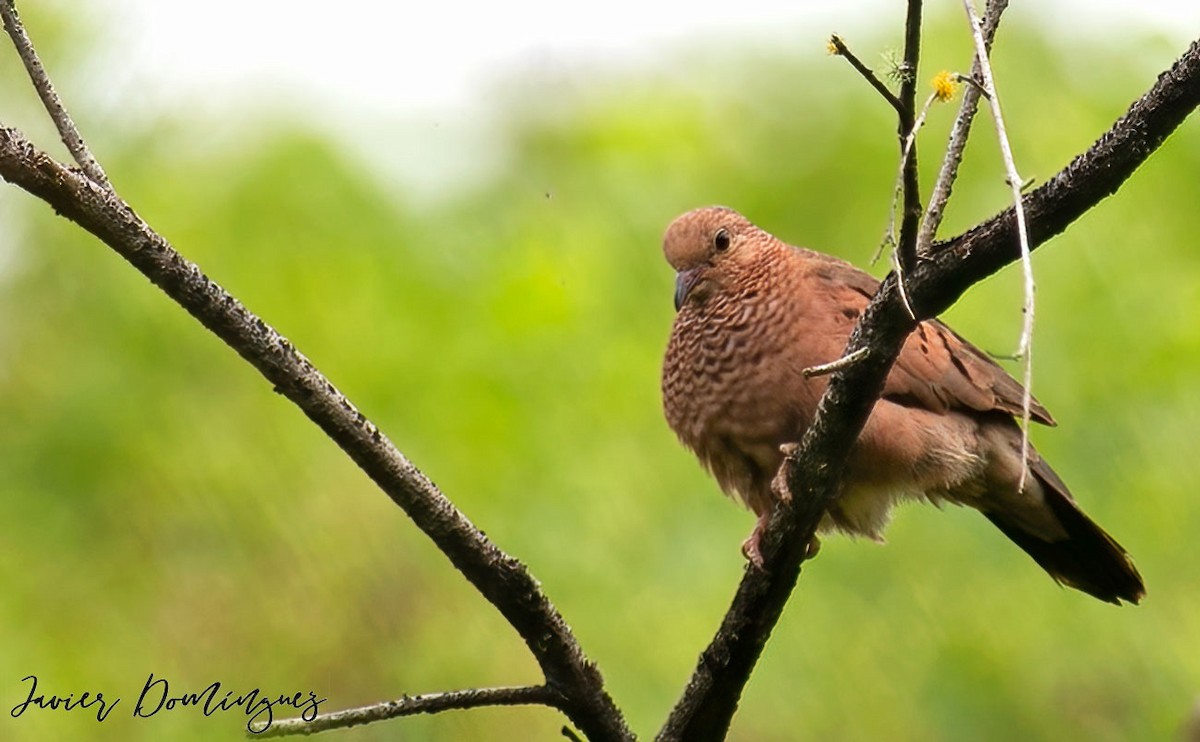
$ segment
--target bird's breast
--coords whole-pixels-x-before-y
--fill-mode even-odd
[[[799,435],[813,412],[820,390],[800,373],[805,366],[799,343],[774,329],[780,326],[781,304],[765,300],[756,303],[748,300],[698,311],[689,307],[678,313],[664,360],[663,399],[667,421],[684,443],[698,452],[716,436],[748,447],[776,441],[788,441]]]

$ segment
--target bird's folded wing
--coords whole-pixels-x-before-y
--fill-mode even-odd
[[[930,320],[919,324],[907,340],[885,384],[883,397],[916,399],[923,407],[940,412],[956,408],[965,408],[983,412],[998,411],[1013,415],[1021,415],[1023,403],[1023,387],[985,353],[955,333],[940,321]],[[1033,420],[1048,425],[1055,425],[1052,415],[1035,399],[1031,399],[1031,416]]]
[[[958,335],[938,320],[929,320],[919,324],[907,340],[885,383],[883,397],[907,406],[918,406],[938,412],[964,408],[983,412],[996,411],[1017,415],[1022,413],[1023,387],[984,352]],[[850,328],[879,286],[878,280],[850,264],[830,256],[804,251],[824,265],[824,273],[843,286],[839,293],[842,303],[859,311],[845,316]],[[1031,404],[1031,418],[1039,423],[1055,425],[1052,415],[1034,398]]]

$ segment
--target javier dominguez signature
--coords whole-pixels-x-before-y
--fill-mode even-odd
[[[165,678],[157,678],[151,672],[132,707],[133,718],[147,718],[159,713],[193,708],[207,717],[216,713],[240,710],[248,717],[246,727],[252,733],[262,733],[272,725],[276,708],[289,707],[297,709],[304,720],[310,722],[317,717],[319,706],[328,698],[318,698],[315,692],[271,696],[256,688],[243,693],[223,689],[221,682],[213,682],[201,690],[189,692],[174,692]],[[63,696],[39,691],[37,675],[28,675],[21,680],[29,684],[27,698],[11,708],[10,715],[16,719],[31,709],[43,709],[69,711],[85,710],[94,714],[98,722],[104,722],[122,701],[121,697],[109,698],[102,692],[85,691],[77,696],[73,693]]]

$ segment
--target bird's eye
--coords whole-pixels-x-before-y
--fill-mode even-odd
[[[722,252],[728,249],[731,243],[731,237],[727,229],[721,228],[717,230],[714,236],[714,247],[717,252]]]

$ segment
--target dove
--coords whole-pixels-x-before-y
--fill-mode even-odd
[[[754,530],[743,546],[743,554],[761,568],[758,539],[779,498],[789,496],[772,485],[789,447],[798,443],[811,422],[828,381],[824,376],[805,377],[804,370],[838,360],[852,330],[880,282],[841,259],[786,244],[727,207],[705,207],[681,215],[665,230],[664,257],[676,271],[675,298],[676,314],[664,358],[662,378],[663,409],[669,426],[729,495],[742,502],[759,517]],[[1110,603],[1137,602],[1145,595],[1143,581],[1126,551],[1079,508],[1065,484],[1031,445],[1025,448],[1015,416],[1022,414],[1023,387],[990,358],[938,320],[921,321],[907,339],[849,456],[841,488],[818,527],[818,534],[834,531],[881,541],[894,504],[907,500],[957,504],[978,510],[1058,582]],[[1056,425],[1048,410],[1033,399],[1031,419],[1044,425]]]

